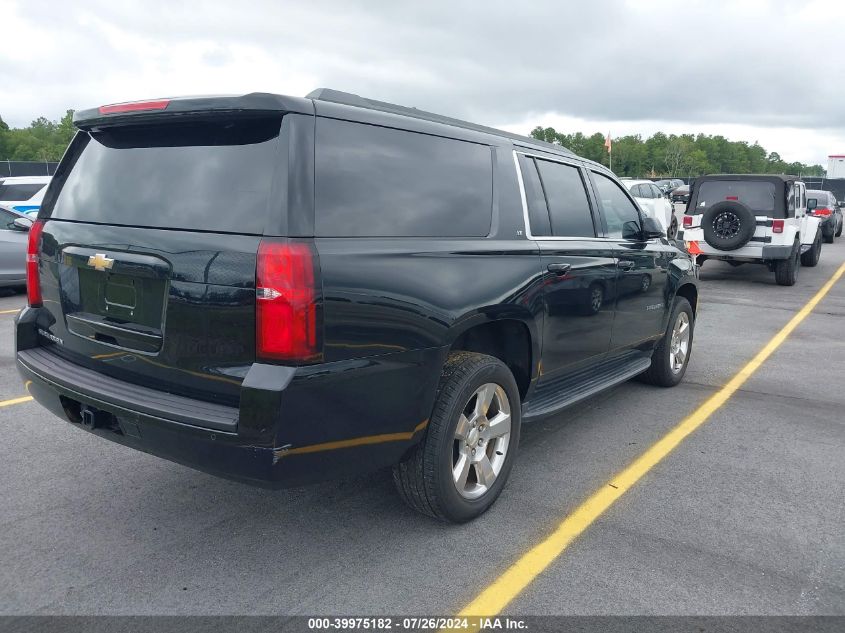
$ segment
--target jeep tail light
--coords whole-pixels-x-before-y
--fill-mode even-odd
[[[779,233],[777,234],[783,233],[784,227],[784,220],[780,219],[781,220],[775,219],[772,224],[772,233]]]
[[[29,307],[40,307],[42,304],[42,298],[38,267],[38,253],[44,224],[44,220],[36,220],[29,229],[26,264],[27,298]]]
[[[683,226],[684,228],[688,228],[692,227],[693,221],[693,220],[692,216],[686,215],[683,218]]]
[[[256,351],[259,358],[275,360],[306,362],[318,360],[320,356],[320,318],[317,263],[316,253],[309,243],[262,240],[259,247],[256,271]]]
[[[166,109],[170,102],[170,99],[159,99],[157,100],[151,100],[105,105],[99,107],[99,113],[103,115],[131,112],[163,110]]]
[[[729,201],[738,201],[738,196],[726,196],[726,198],[725,199]]]
[[[817,208],[812,211],[813,215],[820,216],[829,216],[833,213],[831,209],[822,207],[823,208]]]

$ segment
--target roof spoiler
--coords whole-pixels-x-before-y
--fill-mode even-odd
[[[231,116],[252,116],[287,113],[314,114],[313,100],[263,93],[252,93],[239,96],[215,96],[153,99],[113,104],[78,111],[74,114],[73,123],[79,129],[88,130],[104,127],[157,120],[162,117],[181,116],[198,117],[226,115]]]

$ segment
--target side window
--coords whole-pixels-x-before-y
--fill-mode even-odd
[[[563,237],[595,237],[595,230],[588,198],[582,177],[578,167],[543,160],[536,160],[537,165],[547,200],[553,235]]]
[[[317,118],[315,164],[315,227],[317,237],[481,237],[489,234],[492,218],[492,152],[489,146],[395,129],[323,118]]]
[[[618,184],[606,176],[596,172],[591,172],[596,187],[596,191],[608,228],[608,237],[617,238],[622,236],[624,223],[633,221],[639,224],[640,216],[637,209]]]
[[[793,185],[790,189],[787,198],[787,217],[794,217],[796,208],[797,185]]]
[[[524,185],[529,218],[531,236],[551,236],[551,229],[548,209],[545,196],[534,159],[523,155],[519,155],[519,161]]]
[[[636,198],[640,198],[644,197],[642,190],[640,185],[634,185],[629,188],[629,190],[632,196]]]
[[[661,191],[654,185],[648,185],[651,190],[652,194],[651,198],[659,198],[663,195]]]
[[[806,188],[803,186],[801,186],[801,208],[806,208]]]
[[[4,209],[0,209],[0,230],[16,230],[12,227],[14,226],[14,221],[18,216],[11,212],[7,211]]]

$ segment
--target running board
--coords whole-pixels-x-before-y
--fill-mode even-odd
[[[536,388],[530,399],[523,404],[522,421],[548,416],[617,384],[624,382],[648,369],[651,364],[651,357],[641,352],[630,352],[622,356],[604,361],[596,366],[551,381]]]

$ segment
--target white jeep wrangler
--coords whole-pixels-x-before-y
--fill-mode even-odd
[[[698,255],[699,265],[708,259],[720,259],[736,266],[745,263],[764,263],[775,273],[777,284],[789,286],[794,285],[799,265],[814,266],[818,263],[822,245],[822,232],[820,219],[807,213],[806,185],[794,176],[758,175],[708,175],[694,180],[683,222],[683,232],[678,236],[685,241],[690,252]]]

